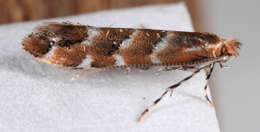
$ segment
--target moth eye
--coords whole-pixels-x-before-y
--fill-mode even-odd
[[[53,42],[52,40],[50,43],[50,46],[54,46],[55,44],[54,40]]]

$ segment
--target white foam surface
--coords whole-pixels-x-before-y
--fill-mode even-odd
[[[43,21],[34,22],[5,25],[0,27],[0,117],[0,132],[58,132],[101,132],[105,131],[110,132],[118,131],[137,132],[149,131],[158,132],[219,132],[219,130],[214,108],[210,107],[206,102],[203,96],[203,88],[206,82],[204,72],[200,73],[190,80],[186,82],[174,91],[173,97],[166,96],[153,110],[146,115],[141,123],[136,122],[138,115],[149,105],[162,94],[167,87],[179,81],[192,73],[182,71],[166,72],[162,72],[158,75],[154,74],[155,69],[142,72],[135,70],[125,76],[124,71],[112,71],[102,72],[90,75],[75,81],[69,80],[79,72],[72,71],[65,71],[48,64],[43,63],[36,60],[22,49],[21,42],[23,37],[31,32],[33,28]],[[51,21],[69,21],[96,26],[129,27],[136,28],[143,25],[147,28],[175,30],[189,31],[193,30],[190,18],[186,8],[182,2],[178,4],[174,4],[108,11],[84,15],[55,19],[51,19]]]

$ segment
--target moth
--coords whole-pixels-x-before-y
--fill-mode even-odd
[[[114,69],[129,69],[133,68],[142,69],[148,69],[152,67],[159,67],[159,69],[164,71],[177,70],[192,71],[192,74],[179,82],[168,87],[163,94],[141,113],[137,120],[140,121],[147,112],[164,98],[167,93],[172,94],[174,89],[175,89],[184,82],[190,79],[202,70],[205,70],[207,82],[209,80],[215,64],[217,63],[222,67],[229,67],[222,64],[239,55],[238,50],[242,44],[237,39],[223,39],[216,35],[211,33],[193,32],[172,31],[148,29],[121,28],[101,27],[97,27],[66,22],[48,22],[37,27],[34,32],[25,37],[22,42],[23,48],[38,60],[47,63],[59,66],[64,69],[78,70],[82,70],[83,72],[74,77],[74,80],[91,73]],[[209,85],[206,82],[204,89],[204,95],[207,102],[211,105],[213,105],[209,99],[206,91]]]

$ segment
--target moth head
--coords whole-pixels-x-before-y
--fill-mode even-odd
[[[235,56],[236,58],[239,54],[239,51],[237,50],[239,50],[241,45],[242,45],[240,42],[235,39],[230,39],[232,40],[224,40],[223,43],[224,43],[221,52],[222,50],[222,54],[230,56]]]
[[[239,52],[240,46],[243,44],[241,43],[235,39],[230,39],[232,40],[223,40],[223,45],[221,47],[221,55],[224,56],[221,61],[224,62],[228,61],[228,60],[233,57],[237,57],[239,56]]]

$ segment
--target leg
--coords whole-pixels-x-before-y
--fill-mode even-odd
[[[70,80],[76,80],[84,76],[94,73],[102,71],[104,71],[104,69],[100,68],[93,68],[95,69],[90,69],[77,75]]]
[[[207,74],[206,81],[207,81],[205,86],[204,89],[204,97],[205,97],[208,104],[213,107],[214,105],[212,102],[212,100],[211,102],[207,94],[208,83],[208,79],[209,80],[213,70],[215,63],[211,64],[211,66],[210,70]]]
[[[211,65],[206,65],[208,66],[203,67],[199,69],[198,69],[192,73],[193,74],[185,78],[176,84],[173,85],[167,88],[165,92],[157,99],[147,108],[144,110],[138,118],[137,121],[140,122],[145,114],[150,111],[150,109],[158,104],[168,92],[171,92],[171,96],[173,91],[173,90],[183,83],[184,82],[190,79],[195,75],[201,71],[201,70],[206,68],[210,66]]]
[[[232,68],[232,66],[228,65],[223,65],[220,61],[219,63],[220,67],[223,68]]]
[[[214,107],[214,103],[213,105],[212,100],[211,102],[207,94],[207,92],[208,84],[206,84],[204,88],[204,97],[205,97],[207,102],[210,106]]]
[[[169,71],[181,69],[181,67],[176,67],[172,66],[174,67],[168,66],[165,67],[161,70],[164,71]]]
[[[167,67],[160,67],[159,70],[158,68],[156,72],[154,72],[155,75],[159,75],[160,72],[165,71],[178,70],[182,68],[180,67],[171,67],[165,66]]]

